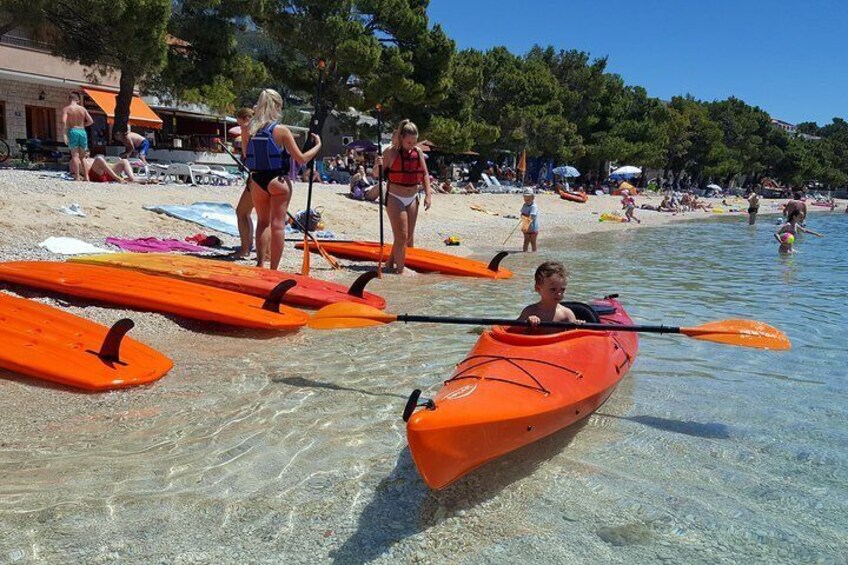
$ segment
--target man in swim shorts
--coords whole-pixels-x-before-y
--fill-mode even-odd
[[[142,135],[133,132],[128,129],[126,133],[119,132],[115,134],[115,138],[124,144],[126,149],[119,157],[123,158],[131,157],[134,153],[147,167],[147,162],[146,158],[150,147],[150,141]]]
[[[81,104],[81,95],[77,92],[70,92],[69,97],[69,103],[63,110],[62,119],[65,130],[64,141],[70,150],[71,158],[69,165],[71,173],[75,181],[86,181],[82,162],[88,149],[87,133],[85,128],[93,124],[93,120],[89,113]]]

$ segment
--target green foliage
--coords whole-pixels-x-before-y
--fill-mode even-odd
[[[222,114],[235,112],[242,105],[254,103],[260,87],[268,84],[269,74],[264,64],[239,46],[239,38],[244,36],[245,31],[242,22],[248,7],[243,0],[184,0],[175,3],[174,14],[168,25],[168,33],[175,39],[168,50],[167,63],[161,72],[149,78],[146,85],[147,89],[170,99],[193,103],[201,103]]]
[[[317,62],[324,61],[322,103],[318,116],[321,123],[329,110],[353,108],[366,109],[381,103],[388,120],[410,117],[426,128],[430,115],[429,108],[443,100],[449,87],[448,72],[455,45],[438,26],[429,27],[425,2],[414,0],[293,0],[284,2],[256,2],[252,18],[273,42],[277,52],[270,57],[269,65],[277,80],[297,92],[313,93],[319,72]]]
[[[456,52],[454,43],[438,25],[430,26],[425,0],[75,0],[1,0],[0,31],[21,25],[54,42],[58,54],[98,69],[117,68],[121,73],[121,92],[118,98],[117,126],[126,121],[133,87],[141,80],[147,88],[173,99],[202,103],[224,114],[254,102],[260,88],[273,87],[308,106],[320,72],[324,78],[319,122],[333,109],[344,123],[348,107],[369,111],[381,103],[387,123],[411,117],[427,137],[445,151],[520,152],[576,165],[589,178],[605,175],[608,162],[666,169],[678,180],[684,173],[702,185],[711,180],[726,184],[736,177],[751,183],[766,175],[794,185],[816,180],[831,186],[848,184],[848,122],[838,117],[823,127],[811,122],[799,124],[797,137],[774,127],[767,113],[736,98],[707,102],[681,95],[666,103],[650,97],[642,87],[626,85],[620,76],[607,72],[606,58],[592,59],[588,53],[535,46],[522,56],[499,46],[484,52],[472,49]],[[373,127],[359,125],[353,116],[345,129],[367,138],[377,137]],[[299,109],[287,106],[287,121],[303,123]]]

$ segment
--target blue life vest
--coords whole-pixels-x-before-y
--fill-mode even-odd
[[[290,162],[290,158],[288,152],[276,143],[273,136],[273,132],[278,122],[274,121],[267,126],[256,132],[251,138],[248,143],[246,161],[245,165],[251,171],[276,171],[281,170],[284,174],[288,172]]]

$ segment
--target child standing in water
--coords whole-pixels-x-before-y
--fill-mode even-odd
[[[524,308],[518,319],[522,321],[527,321],[533,326],[537,326],[542,322],[558,322],[581,323],[576,317],[572,310],[561,304],[566,288],[568,274],[563,264],[559,262],[549,261],[540,265],[535,272],[535,289],[540,297],[539,301]],[[532,333],[540,333],[544,334],[555,333],[562,330],[555,328],[538,328]]]
[[[535,196],[532,188],[526,188],[523,193],[524,199],[524,203],[521,209],[522,229],[524,236],[523,251],[526,253],[531,246],[533,252],[537,252],[537,239],[539,228],[538,216],[539,214],[538,206],[534,203]]]
[[[622,202],[622,207],[625,211],[625,216],[627,223],[634,220],[638,223],[642,223],[639,219],[635,217],[634,213],[636,205],[635,204],[635,199],[630,195],[629,190],[625,189],[626,190],[621,191],[622,197],[621,204]]]
[[[781,245],[779,251],[781,253],[794,253],[793,244],[799,232],[809,233],[818,237],[822,237],[822,234],[801,226],[799,223],[803,213],[799,209],[795,209],[789,214],[787,223],[783,224],[777,231],[774,236]]]

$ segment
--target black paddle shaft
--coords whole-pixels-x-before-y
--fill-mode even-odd
[[[589,323],[578,324],[569,322],[540,322],[537,326],[532,326],[529,321],[523,321],[514,319],[439,317],[403,314],[396,317],[398,322],[422,322],[464,325],[484,325],[488,326],[499,325],[504,326],[527,327],[557,328],[563,330],[580,329],[598,331],[617,331],[651,333],[681,333],[680,328],[671,326],[625,325]]]
[[[381,256],[384,243],[384,224],[383,211],[385,204],[383,190],[383,168],[382,163],[378,169],[379,212],[379,224],[380,236]],[[377,126],[377,149],[379,157],[382,158],[382,145],[381,141],[382,137],[382,113],[379,105],[376,112]]]
[[[304,144],[304,149],[307,150],[313,146],[311,135],[312,133],[321,134],[318,130],[321,99],[321,94],[324,78],[323,63],[319,67],[316,89],[315,110],[310,125],[309,132],[306,140]],[[304,232],[304,245],[306,245],[308,230],[311,227],[318,228],[315,226],[311,226],[311,206],[313,187],[313,182],[316,155],[309,163],[308,168],[308,184],[306,214],[306,226]]]

